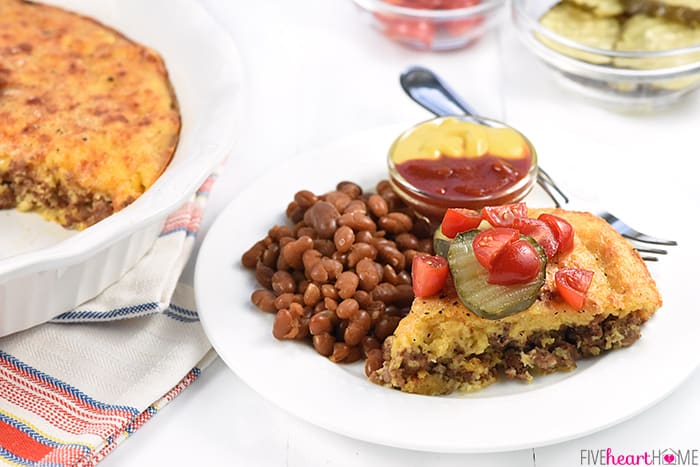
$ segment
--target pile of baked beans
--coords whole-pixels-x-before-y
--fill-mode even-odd
[[[276,314],[272,331],[275,338],[311,341],[315,350],[336,363],[351,363],[366,357],[365,371],[370,372],[382,365],[381,347],[384,340],[393,333],[401,318],[406,315],[414,297],[411,284],[410,268],[414,257],[420,254],[432,254],[432,235],[428,222],[418,216],[401,201],[387,181],[383,180],[377,184],[375,193],[365,193],[357,183],[345,181],[339,183],[334,190],[319,196],[305,189],[296,193],[285,211],[291,225],[277,225],[271,228],[266,236],[242,255],[242,265],[255,271],[257,281],[261,287],[253,292],[251,300],[262,311]]]

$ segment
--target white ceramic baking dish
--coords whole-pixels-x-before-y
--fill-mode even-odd
[[[89,16],[158,51],[164,58],[182,112],[182,131],[174,158],[164,173],[146,193],[125,209],[81,232],[68,231],[43,220],[36,215],[0,210],[0,336],[15,332],[49,320],[95,296],[117,280],[147,252],[160,232],[165,218],[187,200],[231,151],[242,111],[242,76],[239,57],[232,39],[195,0],[51,0],[46,2]]]

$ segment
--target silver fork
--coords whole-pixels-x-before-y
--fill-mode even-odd
[[[430,70],[426,68],[413,66],[407,69],[400,75],[400,83],[405,92],[416,102],[437,116],[465,114],[474,117],[479,121],[473,109],[468,105],[446,84]],[[640,232],[632,228],[608,211],[589,206],[566,195],[543,168],[539,166],[538,183],[558,207],[565,205],[594,213],[605,220],[623,236],[637,243],[671,246],[677,245],[676,241],[651,236]],[[647,261],[657,261],[658,257],[649,255],[667,255],[667,250],[659,248],[643,247],[634,244],[636,249],[642,254],[642,258]]]
[[[677,245],[677,241],[652,236],[638,231],[628,225],[609,211],[593,206],[585,202],[566,195],[545,170],[539,167],[538,178],[538,183],[552,200],[558,208],[564,206],[575,209],[588,211],[604,219],[616,230],[623,236],[634,242],[642,244],[647,244],[671,246]],[[648,255],[667,255],[667,250],[659,248],[643,247],[633,243],[636,249],[642,254],[642,258],[646,261],[658,261],[658,257]]]

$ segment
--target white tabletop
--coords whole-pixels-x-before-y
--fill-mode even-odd
[[[652,189],[658,170],[647,168],[648,179],[620,180],[638,188],[635,203],[623,206],[627,215],[656,233],[645,212],[662,212],[664,203],[679,201],[696,213],[700,207],[700,191],[692,186],[698,176],[684,165],[698,162],[697,130],[700,119],[700,93],[657,115],[631,116],[604,110],[556,86],[545,68],[519,44],[507,25],[466,50],[436,54],[415,52],[394,44],[366,27],[350,0],[258,1],[228,0],[200,0],[210,13],[231,33],[239,49],[246,79],[247,115],[235,153],[215,187],[205,219],[205,230],[230,200],[279,161],[352,133],[394,123],[418,122],[429,115],[410,101],[398,87],[398,73],[410,64],[420,64],[437,70],[483,114],[504,120],[525,131],[533,126],[578,131],[605,144],[623,145],[633,164],[636,153],[659,154],[671,166],[664,166],[661,173],[675,176],[679,188],[664,201]],[[695,465],[700,465],[700,402],[700,371],[696,370],[680,388],[646,412],[596,434],[557,445],[504,453],[469,455],[424,453],[390,448],[352,440],[302,422],[262,399],[218,359],[195,383],[104,460],[102,466],[148,465],[335,466],[531,466],[535,467],[594,465],[588,451],[611,449],[617,454],[636,454],[669,448],[695,451]],[[601,185],[615,175],[601,171]],[[688,227],[700,224],[690,218]],[[575,183],[575,174],[568,174],[569,179]]]

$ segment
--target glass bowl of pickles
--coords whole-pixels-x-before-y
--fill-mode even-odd
[[[511,15],[519,37],[529,49],[554,71],[559,82],[593,100],[617,109],[637,111],[651,110],[672,104],[700,87],[700,3],[696,0],[511,0]]]
[[[390,39],[409,48],[426,51],[443,51],[464,48],[475,42],[489,30],[500,22],[505,0],[352,0],[371,27]]]

